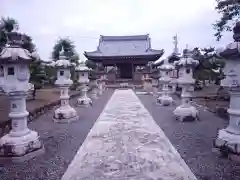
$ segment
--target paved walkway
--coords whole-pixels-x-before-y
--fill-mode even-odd
[[[196,178],[165,135],[159,126],[155,122],[150,114],[145,108],[132,90],[116,90],[90,132],[63,176],[61,180],[91,180],[95,179],[100,180],[167,180],[196,180]]]
[[[180,99],[174,96],[176,105],[172,106],[164,107],[156,105],[156,97],[151,96],[147,95],[139,95],[140,100],[152,116],[156,122],[162,129],[168,138],[181,155],[192,171],[199,180],[240,180],[240,163],[234,162],[224,158],[222,158],[217,154],[212,152],[213,142],[217,135],[218,130],[227,127],[228,121],[220,118],[208,111],[203,107],[197,107],[200,113],[200,121],[190,122],[182,122],[176,121],[173,115],[173,111],[180,103]]]
[[[98,99],[93,102],[93,107],[83,108],[79,107],[75,107],[76,102],[77,98],[70,100],[71,105],[76,109],[79,116],[79,120],[72,123],[62,124],[54,123],[52,117],[53,119],[53,109],[30,123],[29,126],[30,128],[39,132],[41,138],[44,144],[46,152],[42,155],[35,158],[29,161],[19,164],[2,164],[0,160],[0,180],[60,180],[77,151],[85,139],[90,130],[106,104],[111,96],[113,92],[112,90],[107,90]]]
[[[38,131],[44,143],[46,150],[45,154],[22,164],[16,165],[4,165],[1,170],[2,165],[0,161],[0,180],[60,180],[61,178],[72,177],[80,172],[89,173],[80,169],[84,164],[79,162],[73,167],[80,168],[71,170],[69,164],[78,162],[78,157],[91,159],[87,153],[84,157],[82,153],[87,149],[90,154],[100,148],[102,143],[98,143],[98,137],[104,135],[103,131],[111,125],[112,130],[110,135],[115,138],[115,142],[124,143],[117,147],[124,152],[129,151],[126,156],[121,156],[120,152],[117,157],[119,161],[110,154],[105,160],[100,156],[103,151],[100,151],[99,155],[93,153],[93,156],[102,159],[102,164],[97,163],[98,166],[93,167],[106,170],[110,173],[104,175],[110,175],[116,172],[120,161],[141,162],[139,168],[144,169],[139,174],[144,175],[142,179],[137,177],[138,180],[154,180],[158,178],[149,178],[160,172],[155,168],[164,164],[162,159],[158,160],[153,160],[154,164],[150,164],[152,156],[158,158],[159,153],[164,157],[164,151],[170,149],[179,161],[175,162],[175,166],[178,163],[177,169],[180,176],[186,170],[190,175],[192,171],[199,180],[240,180],[240,164],[221,158],[216,154],[212,152],[212,142],[216,137],[218,129],[226,127],[228,122],[199,107],[201,121],[197,122],[190,122],[182,123],[174,119],[172,112],[175,106],[164,107],[155,105],[156,97],[149,95],[139,95],[137,99],[133,93],[123,93],[128,91],[121,91],[120,95],[116,99],[116,93],[109,103],[108,100],[112,94],[112,90],[107,90],[99,99],[95,101],[93,107],[89,108],[76,108],[80,117],[79,121],[68,124],[56,124],[52,122],[52,110],[36,120],[30,123],[30,128]],[[129,172],[137,165],[134,163],[130,164],[126,163],[119,167],[131,176],[121,180],[129,179],[134,180],[134,174],[137,170]],[[93,125],[107,102],[106,111],[99,118],[94,126]],[[99,132],[96,137],[93,137],[95,129],[100,124],[103,129],[97,128]],[[85,142],[92,138],[96,149],[92,149],[92,145]],[[111,140],[107,136],[101,137],[108,141],[107,145],[111,144]],[[81,179],[86,174],[80,174],[75,180]],[[177,149],[184,161],[181,159],[173,146]],[[76,98],[71,100],[72,105],[76,103]],[[137,151],[132,151],[138,147],[142,147]],[[155,152],[151,152],[154,147],[157,147]],[[113,148],[106,153],[110,153],[115,149]],[[179,99],[177,98],[175,103],[179,104]],[[184,162],[185,161],[191,170],[189,170]],[[89,132],[93,126],[94,131]],[[84,141],[84,146],[79,148]],[[115,118],[116,123],[111,122]],[[90,162],[86,167],[90,166],[92,162]],[[170,163],[170,167],[174,167],[174,165]],[[128,140],[133,142],[129,145]],[[168,158],[174,157],[169,154]],[[90,177],[96,175],[91,173]],[[108,112],[113,110],[113,114]],[[131,138],[126,140],[126,136]],[[148,173],[149,169],[153,172]],[[118,116],[116,120],[116,112]],[[92,178],[84,178],[87,180]],[[137,107],[134,108],[131,104]],[[121,178],[114,178],[117,180]],[[141,100],[142,104],[138,101]],[[85,139],[88,134],[87,140]],[[97,180],[101,179],[97,177]]]

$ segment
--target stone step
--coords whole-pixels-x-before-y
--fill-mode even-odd
[[[62,180],[92,179],[105,180],[138,180],[154,179],[169,180],[196,180],[196,178],[159,126],[156,124],[152,117],[142,104],[138,98],[132,90],[128,89],[126,90],[116,90],[97,120],[81,147],[79,149],[64,175],[63,174]]]

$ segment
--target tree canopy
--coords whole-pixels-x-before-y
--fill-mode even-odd
[[[218,57],[217,56],[215,52],[215,48],[213,47],[209,47],[201,49],[198,47],[197,47],[193,49],[193,59],[198,60],[199,62],[194,71],[194,76],[196,79],[197,80],[210,80],[208,79],[215,80],[216,82],[217,85],[222,78],[223,78],[223,74],[222,70],[225,65],[224,61]]]
[[[234,23],[240,20],[240,0],[216,0],[217,4],[215,8],[218,12],[221,15],[220,20],[216,21],[216,23],[214,24],[214,28],[216,31],[215,36],[219,42],[219,40],[220,40],[224,31],[231,31]]]
[[[53,48],[52,55],[52,59],[54,60],[58,60],[59,58],[60,52],[63,50],[65,56],[72,62],[76,63],[78,66],[79,62],[79,56],[75,49],[75,46],[73,41],[68,38],[60,38],[56,43]]]
[[[6,45],[7,41],[7,34],[11,32],[19,29],[19,25],[17,20],[14,19],[9,17],[5,18],[2,17],[0,21],[0,52],[5,45]],[[22,46],[23,48],[28,50],[31,53],[35,51],[36,49],[35,43],[34,45],[32,38],[29,35],[25,34],[24,33],[24,37]]]
[[[96,63],[90,60],[86,60],[85,63],[86,66],[91,69],[96,69],[97,66]]]

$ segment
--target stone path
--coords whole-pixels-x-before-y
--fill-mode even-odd
[[[54,123],[52,117],[53,119],[53,110],[50,111],[33,121],[29,124],[29,128],[38,131],[44,144],[46,152],[42,155],[23,163],[19,164],[3,164],[0,160],[0,180],[60,180],[77,151],[85,139],[90,130],[106,104],[111,96],[113,91],[111,90],[107,90],[98,99],[93,102],[93,107],[86,108],[76,107],[75,108],[79,116],[79,120],[72,123],[62,124]],[[72,106],[76,105],[77,98],[75,98],[69,101]]]
[[[196,180],[196,178],[167,138],[162,130],[155,122],[152,117],[145,108],[132,90],[116,90],[90,132],[63,176],[61,180],[92,180],[96,179],[101,180],[163,180]]]
[[[203,107],[197,107],[200,113],[200,121],[196,122],[183,122],[176,121],[173,115],[173,111],[180,103],[180,98],[174,97],[176,105],[167,107],[156,106],[156,97],[151,96],[147,95],[139,95],[140,100],[152,116],[156,122],[162,129],[171,142],[178,151],[188,165],[192,171],[196,176],[198,180],[240,180],[240,163],[234,162],[224,158],[222,158],[217,154],[212,152],[213,145],[213,141],[216,138],[218,130],[226,127],[228,122],[228,121],[220,118],[208,111]]]

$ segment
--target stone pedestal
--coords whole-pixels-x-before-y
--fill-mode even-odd
[[[27,118],[29,114],[26,109],[26,104],[27,92],[11,92],[13,93],[9,93],[10,105],[11,106],[9,116],[11,118],[12,122],[12,130],[7,134],[0,139],[0,159],[4,159],[14,161],[22,161],[27,160],[35,156],[40,153],[43,153],[44,151],[43,145],[39,138],[39,137],[38,133],[27,128]]]
[[[229,155],[229,157],[232,157],[232,155],[240,155],[240,105],[239,107],[240,101],[240,89],[237,89],[239,90],[229,92],[230,96],[230,106],[228,110],[229,115],[230,119],[229,120],[229,124],[227,127],[227,128],[219,130],[217,138],[214,143],[215,147],[222,153],[226,155]]]
[[[157,99],[157,104],[159,104],[163,106],[168,106],[172,104],[173,102],[172,96],[171,98],[169,95],[169,88],[168,86],[171,79],[168,77],[168,73],[165,72],[165,75],[161,78],[159,80],[160,84],[162,84],[162,93]]]
[[[98,88],[97,81],[96,80],[92,80],[91,83],[92,88],[91,93],[91,99],[94,99],[92,100],[96,99],[95,100],[98,99]]]
[[[79,99],[78,97],[77,103],[77,107],[78,106],[88,107],[92,105],[92,100],[87,96],[87,92],[88,88],[87,88],[86,84],[83,84],[81,89],[82,93],[82,95]]]
[[[164,106],[168,106],[172,104],[173,102],[172,96],[171,98],[169,95],[169,89],[168,84],[163,84],[162,93],[162,95],[157,98],[157,104],[163,105]]]
[[[193,121],[198,119],[198,112],[196,108],[190,104],[190,101],[191,95],[189,91],[190,84],[182,84],[182,92],[181,96],[182,100],[182,104],[175,109],[174,112],[173,112],[177,119],[181,121]]]
[[[170,83],[171,87],[171,93],[175,93],[176,92],[177,84],[177,80],[176,79],[172,79]]]
[[[103,85],[102,80],[98,80],[97,83],[97,92],[98,96],[101,96],[103,93]]]
[[[143,83],[143,87],[145,92],[148,94],[152,94],[153,93],[152,90],[153,92],[152,79],[150,78],[146,78]]]
[[[62,123],[66,123],[78,120],[79,118],[77,114],[76,110],[69,105],[69,99],[70,97],[68,91],[69,90],[69,86],[67,85],[62,85],[61,87],[60,85],[61,94],[60,96],[61,104],[59,108],[55,110],[54,115],[54,122]]]

